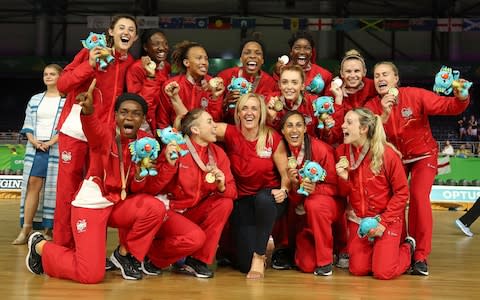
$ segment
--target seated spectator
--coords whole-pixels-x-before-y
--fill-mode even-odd
[[[444,155],[453,156],[455,155],[455,152],[453,146],[451,145],[449,140],[447,140],[443,149],[441,153]]]
[[[468,158],[468,157],[471,153],[471,151],[467,149],[465,144],[464,144],[462,145],[461,145],[459,149],[458,149],[456,153],[456,157],[463,158]]]

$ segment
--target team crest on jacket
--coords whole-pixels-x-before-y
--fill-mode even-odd
[[[208,102],[209,102],[207,98],[203,97],[201,99],[201,106],[204,110],[205,109],[208,107]]]
[[[63,151],[61,154],[61,158],[64,163],[69,163],[71,161],[72,157],[72,153],[69,151]]]
[[[308,125],[312,123],[312,118],[308,115],[304,115],[304,117],[306,125]]]
[[[272,148],[270,147],[265,147],[263,151],[261,152],[259,156],[262,158],[270,158],[272,154]]]
[[[87,223],[86,219],[80,219],[82,220],[78,220],[76,224],[77,233],[81,233],[86,231],[87,229]]]
[[[412,117],[413,113],[411,108],[409,107],[404,107],[403,109],[402,107],[401,113],[403,118],[408,119]]]

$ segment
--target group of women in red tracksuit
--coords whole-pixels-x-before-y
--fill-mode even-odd
[[[297,267],[302,271],[326,277],[333,273],[334,255],[348,259],[350,273],[357,275],[373,274],[378,279],[389,279],[401,275],[411,267],[414,274],[428,275],[427,259],[431,250],[432,222],[429,194],[436,171],[437,146],[429,128],[428,115],[461,113],[468,105],[468,99],[455,90],[455,97],[443,97],[419,88],[398,88],[399,73],[392,62],[381,62],[374,67],[374,80],[367,78],[364,58],[355,50],[348,51],[340,64],[340,81],[333,79],[329,71],[315,64],[315,43],[309,32],[296,32],[289,41],[289,60],[279,59],[272,77],[261,69],[264,63],[264,46],[259,40],[249,39],[242,43],[240,58],[242,65],[221,71],[216,78],[208,75],[209,62],[206,49],[200,44],[188,41],[177,44],[172,54],[172,64],[180,73],[170,78],[171,67],[167,60],[169,48],[165,34],[158,30],[146,30],[142,36],[142,58],[135,61],[128,51],[137,38],[137,25],[133,16],[114,16],[107,33],[114,60],[104,71],[96,67],[102,48],[82,49],[65,69],[58,81],[58,89],[68,96],[59,124],[60,160],[53,242],[46,242],[40,234],[30,236],[27,266],[31,272],[95,284],[103,279],[105,268],[106,226],[119,228],[119,245],[110,258],[112,263],[120,269],[125,279],[142,279],[142,274],[157,275],[163,268],[173,265],[173,270],[203,278],[214,277],[208,265],[214,262],[218,245],[238,269],[251,280],[265,277],[267,243],[273,234],[276,250],[272,259],[276,270]],[[185,144],[168,143],[153,163],[158,173],[154,176],[140,177],[140,167],[131,161],[130,143],[168,126],[176,126],[184,136]],[[324,121],[325,128],[321,129],[312,107],[313,100],[322,95],[333,97],[335,113]],[[319,182],[305,181],[300,172],[306,161],[318,162],[326,174]],[[228,88],[232,79],[242,77],[252,84],[247,94]],[[318,74],[322,76],[326,88],[312,95],[306,88]],[[366,217],[376,220],[376,225],[363,237],[356,233]],[[304,196],[296,192],[301,186],[308,195]],[[404,216],[409,202],[408,224]]]

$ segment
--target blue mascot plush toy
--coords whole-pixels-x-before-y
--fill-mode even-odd
[[[242,95],[246,94],[250,92],[252,88],[252,84],[249,81],[242,77],[232,77],[232,79],[230,83],[227,87],[228,91],[232,92],[235,91],[239,91],[240,95]],[[235,103],[230,103],[228,108],[235,108]]]
[[[307,91],[313,94],[320,94],[323,90],[325,86],[325,83],[321,75],[322,74],[317,74],[306,88]]]
[[[81,40],[83,47],[84,47],[90,50],[96,47],[101,47],[102,49],[103,47],[101,56],[96,60],[99,65],[99,69],[101,70],[105,70],[108,65],[114,61],[114,58],[106,48],[107,47],[105,34],[100,34],[92,32],[91,31],[89,35],[85,40]]]
[[[435,83],[433,87],[433,91],[439,94],[448,95],[452,93],[453,89],[458,89],[462,97],[467,97],[469,88],[472,86],[472,82],[465,81],[465,82],[459,80],[460,76],[460,72],[457,70],[452,70],[452,68],[446,66],[442,66],[440,70],[435,77]]]
[[[328,117],[328,116],[333,114],[335,112],[334,107],[334,102],[332,97],[328,96],[321,96],[314,100],[313,104],[312,102],[314,112],[314,116],[318,117],[319,123],[317,127],[318,128],[323,129],[325,126],[324,122]],[[334,125],[332,121],[332,124],[328,124],[328,128],[332,128]]]
[[[379,221],[379,217],[364,217],[366,218],[362,218],[359,224],[358,230],[357,233],[360,238],[364,238],[365,237],[373,230],[378,227]],[[370,237],[368,238],[370,242],[373,242],[374,238]]]
[[[314,183],[320,181],[324,181],[326,176],[326,172],[317,162],[306,160],[303,166],[299,171],[299,175],[301,179],[301,182],[300,187],[297,191],[298,194],[303,194],[301,195],[309,196],[309,193],[304,189],[303,182],[310,182]]]
[[[140,170],[141,168],[140,176],[144,177],[148,175],[153,176],[157,175],[159,173],[151,165],[151,160],[157,159],[160,148],[158,141],[153,138],[145,137],[132,142],[129,145],[129,149],[131,153],[132,157],[132,161],[136,163],[140,163]]]
[[[172,152],[170,156],[172,160],[178,159],[178,152],[182,157],[185,156],[188,152],[188,150],[180,149],[182,148],[178,145],[185,144],[185,140],[183,138],[182,134],[174,128],[170,126],[167,127],[163,129],[157,129],[157,134],[160,138],[162,142],[163,143],[167,145],[168,144],[172,143],[176,144],[177,152]]]

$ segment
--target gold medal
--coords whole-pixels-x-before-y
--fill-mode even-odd
[[[388,93],[394,96],[395,97],[397,97],[399,93],[399,90],[397,88],[393,87],[391,87],[388,91]]]
[[[278,112],[282,111],[283,110],[283,106],[284,106],[282,101],[278,100],[277,99],[274,103],[274,110]]]
[[[291,156],[289,157],[288,158],[288,167],[291,169],[295,169],[297,166],[297,161],[295,157]]]
[[[210,172],[209,172],[205,175],[205,179],[207,183],[214,183],[216,179],[214,174]]]

